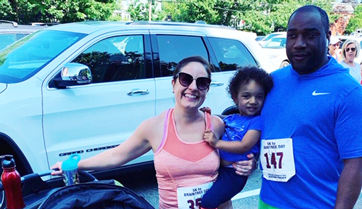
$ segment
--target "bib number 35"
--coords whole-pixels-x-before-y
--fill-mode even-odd
[[[201,209],[201,198],[197,198],[196,200],[190,200],[186,201],[189,203],[189,209]]]
[[[210,189],[213,183],[214,182],[209,182],[204,184],[187,187],[178,187],[177,190],[177,194],[178,208],[183,209],[201,209],[201,201],[202,197],[206,192],[206,191]]]

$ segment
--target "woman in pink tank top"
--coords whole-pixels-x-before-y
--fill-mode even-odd
[[[175,97],[175,107],[143,122],[138,127],[128,140],[116,147],[105,151],[97,155],[87,159],[81,160],[78,164],[78,169],[87,170],[100,170],[113,168],[124,164],[146,153],[152,149],[155,154],[154,160],[159,189],[160,200],[159,208],[201,208],[200,200],[203,194],[211,187],[212,183],[217,177],[217,173],[220,162],[218,152],[206,143],[203,139],[204,129],[212,129],[216,136],[221,137],[224,132],[224,123],[219,117],[207,114],[199,110],[205,99],[211,82],[211,74],[210,65],[203,58],[195,56],[186,58],[179,62],[175,70],[172,82],[173,90]],[[249,174],[253,168],[253,159],[241,162],[237,169],[237,173],[244,173]],[[61,174],[61,161],[52,166],[52,170],[58,167],[59,171],[53,172],[53,176]],[[218,208],[232,208],[230,200]]]

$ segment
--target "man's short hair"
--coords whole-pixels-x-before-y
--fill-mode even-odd
[[[328,34],[329,30],[329,19],[327,13],[321,8],[317,6],[313,5],[307,5],[303,6],[294,11],[289,18],[288,22],[288,26],[290,21],[290,20],[293,15],[299,12],[313,12],[315,9],[320,15],[322,24],[326,34]]]

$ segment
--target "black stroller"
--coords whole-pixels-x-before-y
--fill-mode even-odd
[[[114,180],[98,180],[92,175],[87,172],[81,171],[79,172],[80,180],[83,183],[67,186],[59,186],[59,183],[51,183],[51,181],[43,181],[41,177],[43,176],[50,175],[50,171],[42,174],[33,173],[22,177],[22,190],[24,201],[26,205],[25,209],[79,209],[81,208],[90,209],[154,209],[155,208],[142,197],[138,195],[131,190],[125,187],[117,185]],[[0,185],[0,190],[2,190],[2,185]]]

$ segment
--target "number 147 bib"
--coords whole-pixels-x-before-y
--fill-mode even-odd
[[[260,160],[262,165],[263,173],[263,177],[268,180],[276,181],[281,182],[286,182],[295,175],[295,167],[293,151],[293,147],[292,138],[282,138],[284,139],[261,140],[261,151]]]

